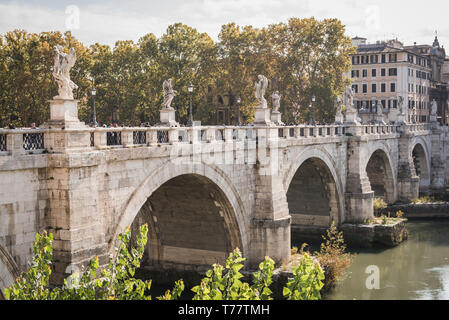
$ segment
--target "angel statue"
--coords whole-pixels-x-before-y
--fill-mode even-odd
[[[54,99],[73,99],[73,90],[79,88],[70,78],[70,69],[74,66],[76,59],[76,53],[74,48],[71,48],[70,53],[66,54],[63,49],[61,45],[56,45],[54,48],[55,55],[53,75],[58,85],[58,96],[55,96]]]
[[[336,116],[342,116],[342,99],[341,101],[340,97],[336,97],[334,101],[334,106],[336,110]]]
[[[351,86],[347,86],[344,93],[344,103],[348,111],[349,110],[353,110],[354,108],[354,92]]]
[[[267,88],[268,86],[268,80],[265,76],[261,75],[258,75],[259,82],[255,82],[255,95],[258,100],[260,104],[257,108],[267,108],[267,101],[264,96]]]
[[[383,106],[380,101],[381,100],[378,100],[376,106],[377,115],[379,116],[383,116]]]
[[[431,116],[435,116],[437,115],[437,111],[438,107],[437,103],[435,99],[433,99],[433,101],[431,103]]]
[[[404,108],[404,98],[402,96],[398,96],[399,113],[399,114],[404,115],[405,115]]]
[[[272,98],[273,112],[279,112],[280,107],[280,103],[281,95],[280,96],[279,91],[275,91],[272,95]]]
[[[172,79],[169,79],[163,82],[164,98],[162,106],[164,110],[165,109],[173,110],[172,106],[171,108],[171,103],[177,92],[178,91],[173,90],[172,81]]]

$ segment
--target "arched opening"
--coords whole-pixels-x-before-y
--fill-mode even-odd
[[[339,203],[336,184],[328,167],[321,159],[315,158],[310,158],[304,161],[296,172],[289,186],[287,194],[287,200],[290,214],[292,218],[292,225],[312,226],[327,227],[331,225],[332,221],[339,223]]]
[[[394,178],[391,166],[388,158],[385,152],[381,150],[376,150],[372,155],[366,167],[366,171],[371,187],[372,191],[374,191],[374,196],[377,198],[381,198],[388,203],[393,203],[396,201],[395,196]]]
[[[148,222],[149,230],[148,241],[143,263],[146,268],[159,270],[168,269],[203,271],[210,268],[211,264],[218,263],[223,264],[229,253],[238,247],[243,250],[238,226],[233,208],[223,191],[210,179],[196,174],[188,174],[178,176],[166,182],[151,194],[138,213],[133,222],[131,227],[133,235],[137,232],[139,226]]]
[[[421,192],[425,192],[428,188],[430,184],[430,179],[429,168],[427,160],[426,154],[422,145],[421,144],[417,144],[414,148],[412,152],[413,161],[415,169],[416,175],[419,176],[420,180],[420,190]]]
[[[16,277],[19,273],[18,269],[14,261],[8,252],[0,244],[0,300],[4,299],[3,293],[4,289],[10,287],[14,282]]]

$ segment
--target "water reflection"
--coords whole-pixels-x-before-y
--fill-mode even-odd
[[[350,300],[354,299],[371,300],[407,300],[411,299],[424,300],[449,300],[449,221],[427,221],[423,222],[408,222],[409,240],[398,247],[385,250],[365,250],[358,252],[346,277],[338,286],[326,295],[325,299]],[[380,290],[369,290],[366,286],[366,281],[370,274],[365,273],[367,267],[376,265],[380,272]]]

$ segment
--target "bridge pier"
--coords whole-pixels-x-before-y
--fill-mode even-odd
[[[419,197],[419,177],[417,176],[412,156],[413,145],[412,144],[411,139],[413,136],[406,130],[407,128],[403,127],[403,131],[399,139],[398,144],[398,152],[399,156],[398,169],[398,196],[399,200],[404,201],[415,199]]]
[[[250,268],[258,268],[258,264],[263,260],[262,257],[268,256],[277,262],[286,262],[290,259],[291,249],[291,217],[290,217],[286,194],[283,187],[283,180],[279,173],[279,162],[281,151],[278,144],[276,129],[263,129],[258,131],[257,161],[255,167],[255,199],[254,214],[251,223],[251,229],[250,252],[248,264]]]
[[[348,167],[346,186],[345,201],[346,213],[345,222],[354,223],[362,223],[366,220],[371,218],[374,216],[373,205],[374,194],[364,166],[364,162],[361,156],[366,143],[357,138],[355,138],[348,142],[347,160],[348,162],[347,169]]]
[[[76,270],[80,270],[81,266],[94,256],[98,256],[101,263],[106,263],[107,251],[101,218],[99,214],[97,180],[98,170],[95,154],[90,153],[76,154],[67,153],[49,155],[49,166],[46,171],[47,189],[49,199],[48,222],[47,230],[54,234],[53,249],[53,268],[51,283],[60,285],[66,277]]]

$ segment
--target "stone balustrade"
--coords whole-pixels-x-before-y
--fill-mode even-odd
[[[289,140],[300,139],[342,137],[347,135],[348,127],[344,125],[327,125],[321,126],[303,125],[295,126],[246,126],[242,127],[230,126],[208,126],[186,127],[151,127],[83,128],[73,130],[49,129],[31,129],[27,128],[13,129],[0,129],[0,156],[15,154],[32,154],[41,153],[51,150],[51,135],[71,132],[90,133],[90,145],[83,146],[101,150],[109,148],[143,146],[155,146],[165,144],[171,145],[181,143],[204,143],[255,140],[259,137],[265,137],[269,139],[284,139]],[[375,124],[356,126],[361,136],[384,135],[399,133],[400,125]],[[429,130],[429,124],[406,124],[407,132],[417,133]],[[268,130],[269,134],[260,134]]]

